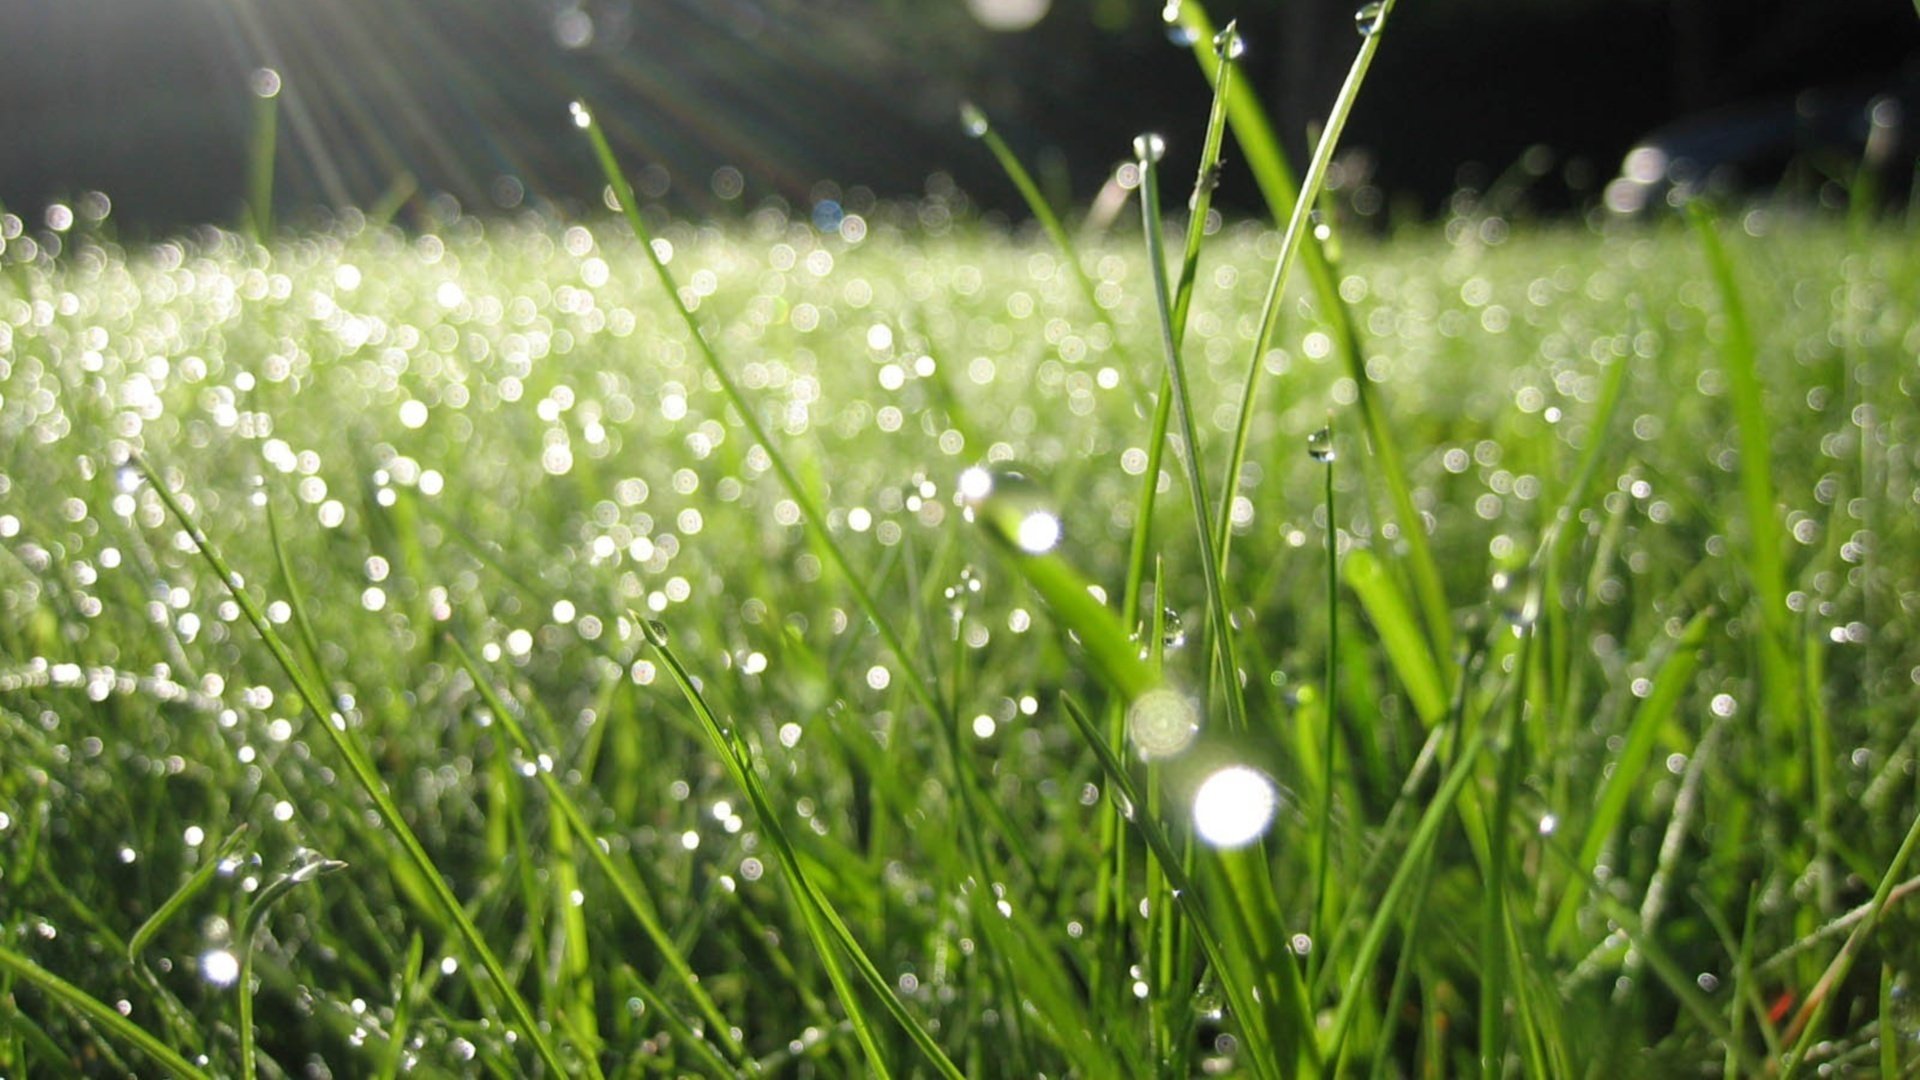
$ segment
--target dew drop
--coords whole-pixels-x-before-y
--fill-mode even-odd
[[[199,966],[202,977],[215,986],[223,988],[231,986],[239,979],[239,962],[234,953],[227,949],[222,948],[208,951],[199,958]]]
[[[1364,4],[1355,11],[1354,20],[1356,31],[1364,37],[1370,37],[1378,31],[1382,21],[1385,5],[1376,0]]]
[[[1278,809],[1278,793],[1272,781],[1260,770],[1244,765],[1232,765],[1216,771],[1199,785],[1192,802],[1193,825],[1200,839],[1220,849],[1244,846],[1258,839],[1270,825]]]
[[[963,130],[970,138],[982,138],[990,131],[990,124],[985,113],[971,101],[963,101],[960,106],[959,114]]]
[[[1213,38],[1213,46],[1216,53],[1222,59],[1231,61],[1240,59],[1245,52],[1245,43],[1238,31],[1236,22],[1231,21]]]
[[[642,629],[648,641],[656,647],[665,647],[669,640],[669,631],[665,624],[658,620],[647,619],[642,621]]]
[[[1134,138],[1133,149],[1135,157],[1146,164],[1157,164],[1164,157],[1166,149],[1164,139],[1156,133],[1144,133]]]
[[[1198,731],[1198,714],[1191,702],[1176,690],[1157,688],[1140,695],[1129,708],[1126,715],[1126,730],[1135,750],[1143,760],[1156,760],[1175,756],[1189,747]]]
[[[570,103],[570,112],[575,126],[583,129],[592,126],[592,115],[583,101],[576,100]]]
[[[1310,457],[1315,461],[1323,463],[1332,463],[1337,457],[1332,434],[1330,427],[1322,427],[1309,436],[1307,442],[1307,450]]]

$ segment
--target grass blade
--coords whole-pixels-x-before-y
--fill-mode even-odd
[[[636,615],[651,645],[701,723],[735,783],[751,801],[762,832],[770,842],[824,964],[874,1071],[884,1077],[890,1074],[872,1022],[840,963],[839,953],[844,951],[857,973],[919,1048],[936,1072],[952,1080],[962,1080],[963,1075],[897,996],[890,982],[876,968],[811,876],[782,824],[781,817],[752,764],[750,748],[732,727],[719,720],[668,643],[664,626]]]
[[[129,963],[137,963],[138,957],[152,939],[200,892],[210,883],[219,871],[221,863],[238,849],[248,830],[248,825],[243,822],[229,833],[203,863],[136,931],[128,940],[126,952]]]
[[[299,665],[254,598],[243,588],[243,581],[156,471],[140,462],[151,487],[179,523],[265,645],[351,773],[401,847],[410,868],[426,883],[433,906],[454,926],[464,944],[478,960],[509,1009],[521,1033],[554,1076],[568,1073],[527,1003],[406,820],[369,759],[331,706],[325,690]],[[589,1071],[598,1072],[589,1060]]]
[[[114,1036],[139,1049],[156,1063],[185,1080],[204,1080],[206,1075],[159,1039],[102,1002],[43,968],[28,958],[0,945],[0,969],[38,989],[50,999],[65,1005]]]

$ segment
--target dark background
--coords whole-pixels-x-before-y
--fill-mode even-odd
[[[256,107],[248,77],[260,65],[280,71],[276,202],[282,212],[313,205],[373,204],[418,182],[412,207],[443,191],[474,210],[531,200],[592,201],[599,183],[567,104],[585,96],[648,188],[690,213],[725,209],[711,177],[728,164],[745,176],[745,204],[776,194],[801,206],[842,184],[886,196],[916,195],[941,171],[983,205],[1017,212],[1019,202],[982,146],[964,137],[955,116],[962,98],[976,100],[1057,197],[1089,197],[1143,129],[1165,132],[1178,162],[1197,146],[1209,95],[1190,54],[1167,41],[1159,0],[1054,0],[1039,23],[1015,33],[984,28],[967,0],[912,3],[883,0],[0,0],[0,202],[35,221],[47,201],[105,190],[123,231],[239,218]],[[1682,118],[1753,120],[1793,129],[1818,108],[1853,118],[1876,93],[1905,94],[1913,124],[1920,21],[1910,0],[1402,0],[1347,135],[1395,218],[1434,213],[1458,187],[1483,188],[1524,159],[1529,202],[1545,212],[1591,205],[1635,141]],[[1215,21],[1238,17],[1248,43],[1245,68],[1299,160],[1306,125],[1324,113],[1358,46],[1350,6],[1319,0],[1211,5]],[[1252,184],[1231,169],[1222,192],[1227,205],[1253,208]],[[1825,147],[1844,159],[1861,125],[1841,124]],[[1750,181],[1778,182],[1771,165]]]

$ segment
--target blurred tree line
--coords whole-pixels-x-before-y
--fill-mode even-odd
[[[1165,132],[1176,155],[1197,145],[1208,93],[1188,53],[1168,42],[1160,0],[307,0],[17,0],[0,8],[0,201],[21,212],[93,188],[108,192],[123,229],[236,220],[260,109],[250,90],[256,68],[278,72],[276,202],[284,209],[446,193],[470,208],[508,208],[535,199],[593,201],[599,186],[566,106],[589,99],[649,191],[691,212],[711,212],[776,194],[800,205],[858,186],[884,196],[919,194],[932,173],[945,174],[981,204],[1017,212],[1018,200],[955,119],[960,100],[975,100],[1060,197],[1084,198],[1099,186],[1140,130]],[[1915,82],[1920,21],[1910,0],[1402,0],[1347,138],[1388,203],[1404,214],[1433,213],[1458,186],[1479,187],[1524,161],[1537,207],[1550,211],[1589,203],[1637,138],[1684,114],[1791,96],[1812,86],[1865,97]],[[1341,0],[1250,0],[1209,5],[1215,21],[1238,18],[1249,46],[1244,66],[1295,154],[1332,97],[1357,45],[1351,6]],[[1251,184],[1229,172],[1223,198],[1250,208]]]

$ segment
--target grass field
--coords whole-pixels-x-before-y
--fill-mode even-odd
[[[960,203],[868,207],[830,232],[773,206],[721,226],[650,221],[680,294],[728,380],[719,379],[622,222],[453,218],[424,236],[345,217],[262,245],[218,230],[127,248],[82,221],[55,259],[14,234],[0,254],[0,1074],[584,1074],[955,1075],[1688,1075],[1920,1071],[1914,867],[1920,586],[1920,236],[1896,219],[1849,223],[1764,206],[1717,221],[1530,227],[1475,216],[1385,239],[1345,238],[1326,291],[1290,295],[1261,373],[1245,457],[1206,571],[1179,439],[1149,460],[1164,328],[1137,228],[1077,241],[1089,291],[1045,236],[981,226]],[[1217,507],[1278,236],[1230,224],[1204,247],[1180,351],[1205,487]],[[1139,530],[1146,473],[1159,475],[1150,529]]]

